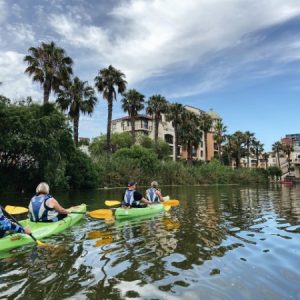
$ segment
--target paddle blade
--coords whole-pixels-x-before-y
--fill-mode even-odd
[[[87,212],[88,215],[93,218],[98,219],[109,219],[113,217],[112,212],[110,209],[98,209],[100,210],[96,210],[89,212]]]
[[[48,246],[48,245],[39,240],[36,240],[37,247],[38,246],[44,246],[42,247],[47,246]]]
[[[105,203],[106,206],[114,206],[119,205],[122,203],[120,201],[114,200],[106,200]]]
[[[7,205],[5,207],[6,212],[8,212],[10,214],[20,214],[28,212],[28,209],[24,207],[13,206]]]
[[[179,204],[179,200],[173,199],[170,200],[162,202],[162,204],[164,204],[166,206],[178,206]]]

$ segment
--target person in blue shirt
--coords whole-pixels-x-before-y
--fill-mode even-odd
[[[136,190],[137,183],[132,181],[130,182],[128,182],[128,187],[125,191],[122,196],[123,201],[122,202],[122,206],[124,207],[131,208],[129,207],[138,208],[142,208],[147,206],[147,204],[151,204],[151,201],[149,201],[145,198],[143,196],[140,192]]]
[[[7,233],[18,233],[31,234],[31,230],[29,226],[27,226],[24,228],[18,225],[7,218],[8,217],[10,217],[8,215],[2,207],[0,205],[0,238],[1,238]]]
[[[62,207],[55,198],[52,197],[49,193],[49,186],[46,182],[41,182],[36,189],[36,194],[32,198],[29,205],[29,216],[31,221],[36,222],[56,222],[66,217],[69,213],[69,211]]]

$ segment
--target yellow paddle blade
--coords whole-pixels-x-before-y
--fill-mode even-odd
[[[13,206],[7,205],[5,207],[6,212],[8,212],[10,214],[20,214],[28,212],[28,209],[24,207]]]
[[[165,204],[164,209],[165,211],[169,211],[171,208],[171,206],[166,206]]]
[[[178,206],[179,204],[179,200],[173,199],[170,200],[162,202],[162,204],[164,204],[166,206]]]
[[[93,218],[98,219],[109,219],[113,217],[112,212],[110,209],[98,209],[100,210],[96,210],[89,212],[87,212],[88,215]]]
[[[106,200],[105,203],[106,206],[114,206],[119,205],[122,203],[120,201],[116,200]]]
[[[36,244],[39,246],[49,246],[47,245],[41,241],[40,240],[36,240]]]
[[[166,201],[170,200],[170,197],[169,196],[165,196],[164,195],[163,200]]]

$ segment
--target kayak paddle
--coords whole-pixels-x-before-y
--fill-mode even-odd
[[[4,211],[9,218],[10,218],[17,224],[21,227],[23,228],[23,226],[10,214],[4,209],[2,207],[3,213]],[[42,242],[36,239],[32,234],[28,234],[36,243],[39,246],[43,246],[46,245]]]
[[[72,211],[69,213],[78,214],[86,214],[91,217],[97,219],[107,219],[112,218],[112,211],[109,209],[100,209],[96,210],[88,212],[82,212]],[[10,214],[19,214],[23,213],[28,212],[28,209],[24,207],[20,207],[7,205],[5,208],[6,211]]]
[[[165,206],[178,206],[179,204],[179,200],[173,199],[169,200],[163,202],[159,202],[159,203],[164,205]],[[113,206],[120,205],[121,203],[121,201],[113,200],[106,200],[105,203],[105,205],[109,206]]]

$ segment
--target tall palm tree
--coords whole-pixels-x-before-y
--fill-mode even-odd
[[[81,81],[77,76],[73,80],[66,83],[64,88],[59,91],[57,100],[56,101],[62,110],[67,111],[68,109],[68,114],[73,123],[74,142],[77,147],[78,145],[78,139],[79,123],[80,113],[87,114],[91,115],[94,110],[97,100],[94,89],[85,81]]]
[[[236,131],[231,137],[231,144],[233,152],[232,151],[234,158],[235,156],[236,164],[236,168],[238,168],[240,167],[241,157],[244,156],[245,156],[245,150],[243,146],[243,145],[245,142],[245,137],[244,133],[240,131]]]
[[[129,118],[130,116],[131,125],[132,141],[132,145],[136,144],[135,143],[135,122],[136,116],[139,114],[137,113],[143,109],[144,109],[144,96],[134,89],[127,90],[129,91],[125,93],[124,92],[124,96],[121,101],[124,112],[128,112]]]
[[[103,97],[108,103],[108,108],[107,131],[107,150],[108,154],[111,154],[111,124],[112,118],[113,102],[114,98],[116,100],[117,93],[122,94],[125,92],[127,82],[125,81],[126,75],[120,71],[116,69],[111,65],[108,66],[110,67],[102,69],[98,72],[98,76],[95,77],[95,85],[99,92],[102,93]]]
[[[221,159],[221,150],[222,144],[225,140],[225,134],[227,130],[227,127],[223,124],[222,120],[218,119],[215,126],[214,140],[216,141],[218,150],[218,156],[220,161]]]
[[[283,152],[287,155],[288,167],[288,172],[290,172],[290,164],[291,160],[290,158],[291,154],[294,150],[294,148],[292,144],[284,144],[282,147]]]
[[[252,146],[250,151],[255,155],[256,161],[256,168],[258,168],[259,158],[259,157],[263,152],[264,151],[263,144],[259,141],[254,138],[252,140]],[[248,153],[247,154],[248,156]]]
[[[174,143],[173,160],[177,161],[178,159],[178,135],[179,127],[182,122],[182,116],[185,111],[185,109],[182,104],[176,103],[175,103],[168,105],[168,106],[166,114],[166,120],[172,123],[172,125],[174,129]]]
[[[262,154],[263,159],[265,162],[265,169],[269,168],[268,167],[268,165],[269,153],[265,152]]]
[[[30,47],[28,50],[30,55],[25,56],[24,60],[28,65],[25,72],[32,76],[34,82],[35,81],[40,82],[43,87],[44,97],[44,104],[49,102],[50,91],[58,92],[59,88],[63,83],[65,81],[67,81],[72,73],[72,66],[73,62],[71,58],[67,56],[64,49],[57,47],[54,42],[50,42],[49,44],[42,42],[39,47]]]
[[[205,162],[209,161],[208,160],[208,154],[207,139],[207,135],[211,130],[213,122],[213,120],[210,115],[206,113],[202,113],[200,116],[201,120],[201,128],[204,133],[204,137],[205,155]]]
[[[280,151],[282,150],[282,146],[281,142],[278,141],[276,142],[272,145],[272,151],[276,153],[277,159],[277,163],[279,168],[281,167],[280,162]]]
[[[247,149],[247,166],[249,169],[250,165],[250,148],[254,139],[254,133],[249,132],[251,131],[247,131],[244,133],[245,137],[245,145]]]
[[[159,122],[161,121],[162,117],[162,113],[165,113],[167,108],[167,101],[164,96],[158,95],[152,95],[147,102],[147,108],[146,110],[149,115],[151,115],[154,120],[154,132],[155,144],[157,147]]]

